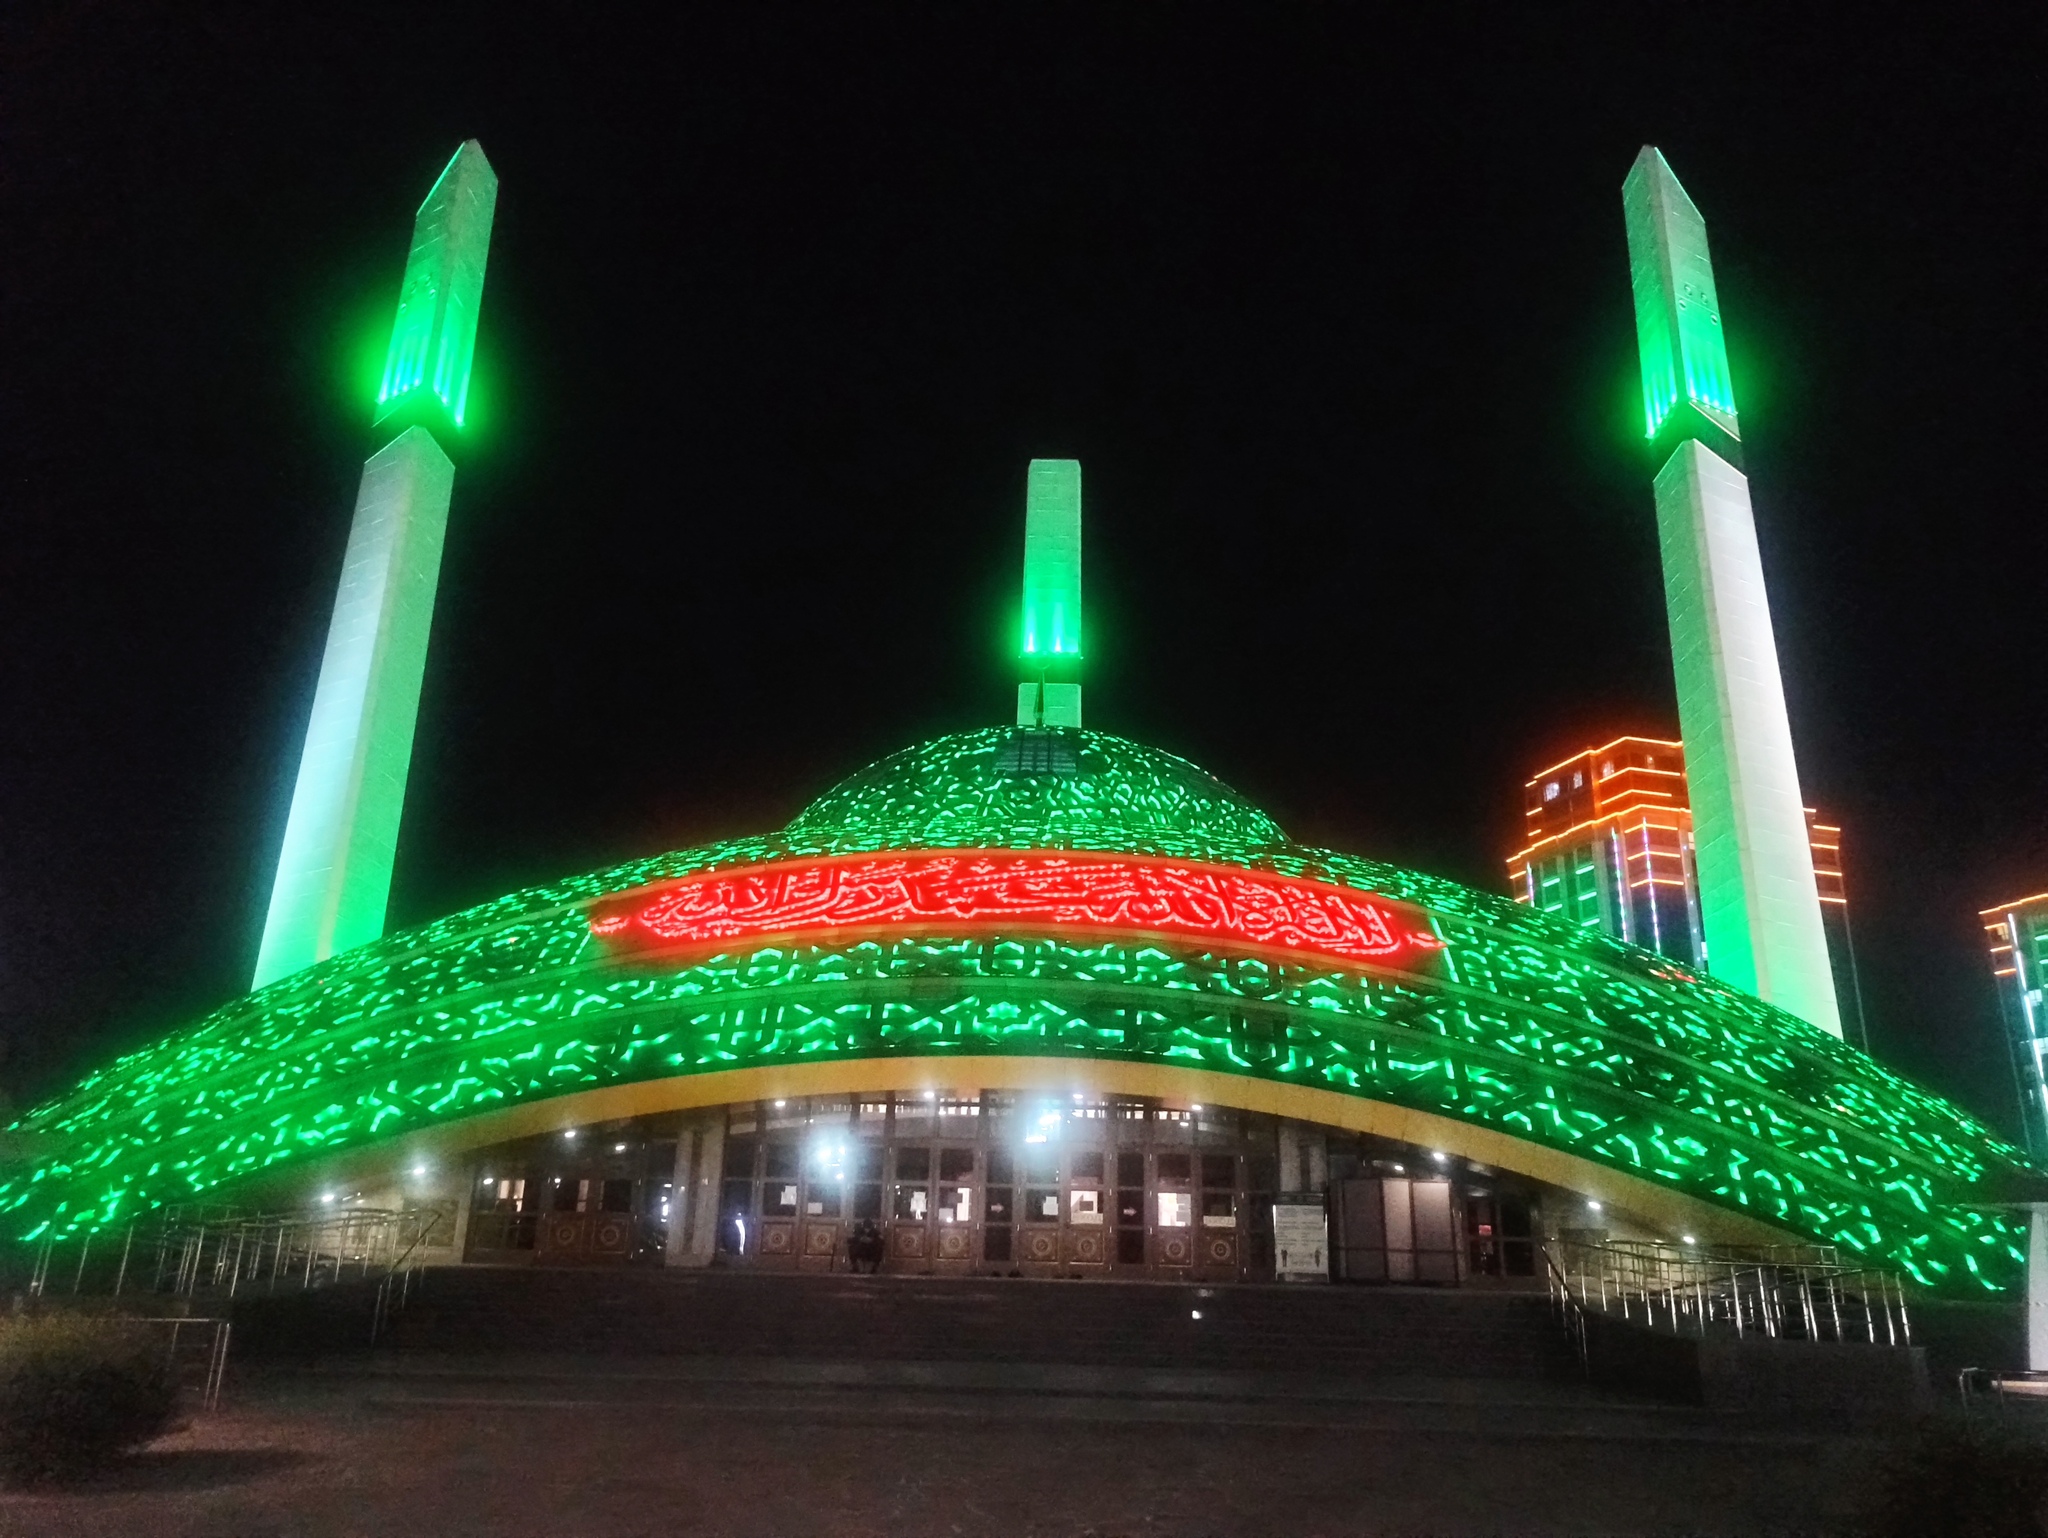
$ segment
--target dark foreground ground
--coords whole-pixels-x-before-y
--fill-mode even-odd
[[[376,1352],[367,1349],[370,1294],[348,1287],[239,1299],[225,1405],[93,1486],[65,1493],[0,1495],[0,1537],[292,1538],[701,1535],[932,1538],[1231,1538],[1273,1535],[1842,1535],[1862,1528],[1901,1433],[1853,1435],[1605,1394],[1588,1387],[1546,1299],[1470,1291],[1249,1287],[470,1268],[431,1275]],[[1953,1384],[1955,1361],[1999,1363],[2018,1315],[1923,1311],[1936,1382]]]
[[[682,1376],[593,1375],[577,1364],[406,1364],[392,1373],[364,1368],[240,1384],[222,1413],[197,1420],[119,1473],[78,1492],[0,1495],[0,1531],[10,1535],[161,1535],[165,1538],[339,1538],[343,1535],[786,1535],[1173,1535],[1757,1534],[1852,1531],[1886,1453],[1881,1440],[1758,1434],[1698,1412],[1622,1403],[1541,1385],[1378,1383],[1371,1394],[1315,1399],[1253,1376],[927,1368],[876,1380],[873,1368],[697,1362]]]

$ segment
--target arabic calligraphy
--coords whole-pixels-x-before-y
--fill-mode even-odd
[[[1364,892],[1297,878],[1174,860],[973,851],[787,861],[718,872],[602,904],[592,913],[591,932],[630,949],[657,949],[845,930],[966,933],[1009,928],[1189,936],[1382,964],[1442,947],[1425,918]]]

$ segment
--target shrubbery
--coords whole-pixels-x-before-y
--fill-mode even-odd
[[[176,1391],[161,1342],[136,1326],[114,1319],[55,1314],[0,1320],[0,1476],[17,1483],[73,1477],[92,1471],[167,1430],[176,1409]]]

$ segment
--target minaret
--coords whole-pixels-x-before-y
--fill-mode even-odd
[[[498,179],[474,139],[457,150],[418,212],[378,399],[376,449],[365,464],[254,978],[257,987],[382,935],[454,473],[449,455],[464,417]]]
[[[1837,1035],[1842,1033],[1747,483],[1742,471],[1739,429],[1704,221],[1658,151],[1646,145],[1631,168],[1623,192],[1648,434],[1662,463],[1654,485],[1680,721],[1695,831],[1702,924],[1710,973]]]
[[[1027,480],[1023,604],[1017,725],[1029,727],[1080,727],[1082,723],[1079,669],[1081,650],[1081,468],[1077,460],[1031,460]]]

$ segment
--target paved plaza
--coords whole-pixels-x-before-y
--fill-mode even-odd
[[[1227,1538],[1255,1535],[1758,1534],[1850,1531],[1885,1453],[1882,1441],[1772,1434],[1703,1412],[1633,1404],[1559,1386],[1385,1380],[1357,1393],[1256,1375],[902,1364],[678,1363],[654,1372],[541,1360],[412,1362],[242,1380],[220,1413],[198,1419],[117,1474],[78,1492],[0,1495],[0,1533],[31,1538],[142,1533],[157,1538],[368,1538],[372,1535],[820,1535]]]

